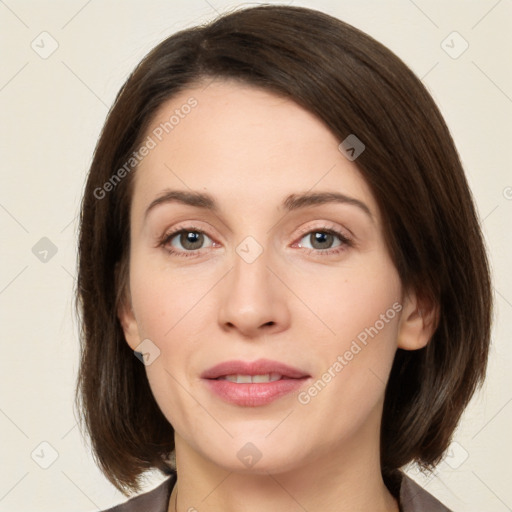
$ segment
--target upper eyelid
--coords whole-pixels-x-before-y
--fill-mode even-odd
[[[298,235],[300,235],[314,231],[328,230],[341,231],[345,230],[352,235],[352,232],[348,228],[344,227],[340,228],[336,226],[334,222],[328,221],[323,221],[323,224],[320,226],[310,226],[304,227],[299,229]],[[180,222],[178,226],[164,231],[164,237],[169,235],[178,233],[182,231],[188,231],[193,232],[195,231],[200,232],[209,236],[209,230],[198,226],[194,226],[192,223],[183,225],[183,227]]]
[[[320,226],[311,226],[299,229],[298,237],[302,235],[317,231],[329,231],[338,232],[340,235],[342,231],[347,231],[350,233],[350,237],[352,237],[351,231],[346,228],[340,228],[330,222],[325,222]]]
[[[163,235],[159,238],[162,243],[167,243],[174,238],[179,234],[183,232],[197,232],[205,235],[213,241],[215,241],[213,237],[209,234],[207,230],[193,226],[182,226],[184,227],[179,227],[164,231]]]

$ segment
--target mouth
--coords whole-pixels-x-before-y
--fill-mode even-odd
[[[261,359],[253,362],[228,361],[215,366],[200,374],[210,390],[218,397],[229,403],[245,407],[253,407],[265,405],[294,391],[298,390],[311,377],[307,372],[280,362]]]
[[[254,383],[264,383],[273,382],[284,379],[291,379],[278,373],[268,373],[266,374],[251,375],[235,374],[222,376],[212,380],[225,380],[239,384]]]
[[[300,379],[310,377],[308,373],[300,369],[281,362],[264,359],[260,359],[252,362],[239,361],[235,360],[223,362],[212,367],[201,374],[201,378],[206,379],[223,379],[232,382],[242,383],[261,382],[271,382],[283,379]]]

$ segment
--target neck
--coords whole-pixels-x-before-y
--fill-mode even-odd
[[[262,470],[258,473],[229,471],[222,468],[192,449],[179,435],[175,433],[178,480],[169,501],[169,512],[192,512],[207,509],[214,512],[299,512],[307,511],[338,512],[350,512],[371,510],[375,512],[399,512],[398,504],[385,485],[381,475],[378,442],[364,445],[352,442],[333,451],[331,447],[313,459],[305,461],[292,469],[282,472]]]

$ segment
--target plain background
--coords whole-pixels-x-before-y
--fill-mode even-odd
[[[95,143],[109,108],[123,82],[140,59],[161,40],[180,29],[207,21],[220,13],[243,4],[221,0],[152,0],[143,2],[104,0],[30,1],[0,0],[0,42],[2,65],[0,69],[1,146],[0,231],[1,242],[0,291],[1,324],[0,393],[0,511],[94,511],[124,500],[97,469],[77,426],[73,408],[73,395],[78,365],[78,340],[73,308],[78,207]],[[368,1],[293,1],[288,3],[320,9],[350,23],[375,37],[401,57],[424,82],[442,111],[456,141],[479,210],[492,264],[496,305],[492,347],[487,382],[470,405],[454,437],[454,443],[435,474],[427,478],[411,468],[408,473],[456,512],[499,512],[512,510],[511,466],[512,396],[511,373],[512,281],[509,267],[512,256],[512,181],[510,148],[512,140],[512,75],[510,65],[512,50],[512,4],[511,0],[457,1],[426,0]],[[162,479],[159,475],[149,475],[148,490]]]

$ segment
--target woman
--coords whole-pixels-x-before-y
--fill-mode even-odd
[[[399,470],[412,461],[429,470],[441,460],[465,406],[484,377],[489,343],[491,304],[489,270],[474,205],[456,150],[443,119],[423,85],[395,55],[361,31],[323,13],[299,7],[261,6],[228,14],[205,26],[182,31],[159,44],[137,67],[119,93],[97,145],[82,204],[77,305],[81,312],[83,348],[77,395],[96,458],[109,480],[125,493],[140,490],[140,476],[154,467],[171,476],[160,487],[112,510],[159,511],[363,510],[390,511],[449,510]]]

